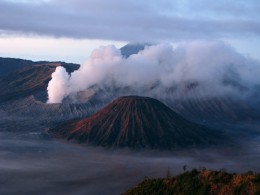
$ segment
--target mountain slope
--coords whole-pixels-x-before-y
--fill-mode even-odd
[[[0,57],[0,76],[2,76],[10,73],[23,68],[27,66],[30,66],[34,64],[34,62],[30,60],[26,60],[13,58],[6,58]]]
[[[133,96],[126,96],[117,99],[90,117],[61,125],[49,131],[57,136],[65,138],[69,140],[75,140],[81,143],[86,143],[99,146],[112,147],[147,148],[158,149],[167,149],[191,146],[203,146],[218,143],[220,136],[214,131],[190,122],[186,120],[162,103],[155,99],[145,97]]]
[[[54,71],[56,67],[55,65],[48,65],[40,66],[37,65],[33,66],[29,66],[23,69],[10,74],[8,76],[2,77],[0,79],[0,91],[1,89],[0,101],[6,101],[11,99],[24,97],[28,95],[30,95],[36,92],[37,91],[43,90],[45,89],[47,85],[51,75]]]
[[[61,65],[65,67],[69,72],[76,70],[78,66],[71,64],[62,63],[51,63],[35,65],[27,66],[20,70],[11,73],[6,76],[0,77],[0,92],[1,90],[0,98],[0,102],[6,101],[8,100],[20,98],[31,95],[38,95],[41,100],[46,101],[47,93],[47,87],[48,83],[51,78],[51,74],[54,72],[56,67]]]

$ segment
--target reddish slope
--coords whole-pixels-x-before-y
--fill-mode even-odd
[[[188,146],[198,146],[216,142],[219,136],[214,132],[205,128],[190,122],[189,122],[177,114],[165,105],[157,100],[151,98],[134,96],[128,96],[119,98],[95,114],[88,118],[65,124],[51,130],[52,133],[70,140],[76,140],[82,143],[111,147],[147,148],[152,148],[167,149]]]

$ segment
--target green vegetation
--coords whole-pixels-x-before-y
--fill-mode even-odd
[[[250,172],[243,174],[232,174],[228,173],[223,170],[219,171],[203,170],[198,170],[194,169],[194,170],[181,174],[175,177],[168,177],[160,179],[146,179],[135,187],[127,191],[124,195],[146,195],[161,194],[159,195],[168,194],[172,194],[185,195],[189,194],[196,195],[218,195],[216,194],[223,195],[242,195],[247,194],[249,195],[260,194],[260,174]]]

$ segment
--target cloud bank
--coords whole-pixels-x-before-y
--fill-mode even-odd
[[[52,75],[52,79],[49,83],[48,88],[48,103],[60,103],[65,97],[72,96],[95,85],[106,86],[116,89],[122,89],[126,88],[131,89],[128,93],[135,93],[126,95],[144,95],[159,98],[163,96],[170,96],[178,94],[182,94],[186,95],[187,90],[194,88],[200,91],[206,96],[220,96],[224,95],[247,96],[252,94],[260,85],[260,80],[257,75],[260,75],[260,62],[247,58],[234,50],[234,49],[222,42],[210,41],[193,41],[180,44],[175,48],[170,44],[161,44],[150,46],[146,46],[144,50],[127,58],[122,57],[119,49],[112,45],[95,49],[88,60],[80,66],[78,70],[69,75],[63,67],[58,67]]]
[[[8,1],[6,0],[0,0],[0,30],[1,34],[43,35],[47,36],[77,38],[93,39],[112,40],[132,42],[149,41],[170,41],[213,38],[246,38],[249,36],[254,36],[259,37],[260,33],[260,2],[256,0],[240,1],[235,0],[227,1],[222,0],[214,2],[210,2],[205,0],[194,1],[190,0],[178,0],[172,1],[168,0],[158,1],[134,1],[128,0],[122,1],[112,0],[108,1],[102,0],[69,0],[65,1],[57,0],[43,0],[39,1],[17,0]]]

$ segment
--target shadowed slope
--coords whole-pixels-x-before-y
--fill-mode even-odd
[[[72,72],[80,67],[75,64],[70,64],[59,62],[55,63],[50,63],[28,66],[20,70],[11,73],[6,76],[0,77],[0,92],[1,90],[0,98],[0,102],[9,100],[22,98],[31,95],[38,95],[43,96],[40,100],[46,101],[47,93],[47,85],[51,78],[51,75],[55,70],[57,66],[64,66],[68,72]]]
[[[212,143],[216,143],[219,136],[213,131],[206,128],[187,121],[158,100],[146,97],[130,96],[126,96],[117,99],[107,106],[95,114],[88,118],[65,124],[51,130],[55,134],[70,140],[76,140],[80,142],[109,147],[149,148],[158,149],[167,149],[190,146],[203,146]]]
[[[30,60],[19,59],[13,58],[6,58],[0,57],[0,76],[3,76],[15,71],[16,71],[23,68],[27,66],[30,66],[34,64],[34,62]]]
[[[1,89],[0,101],[4,101],[16,98],[20,98],[34,93],[37,91],[44,91],[47,87],[47,85],[50,79],[51,79],[51,75],[54,71],[56,67],[54,64],[52,65],[41,65],[29,66],[21,70],[12,73],[4,77],[0,77],[0,91]]]

